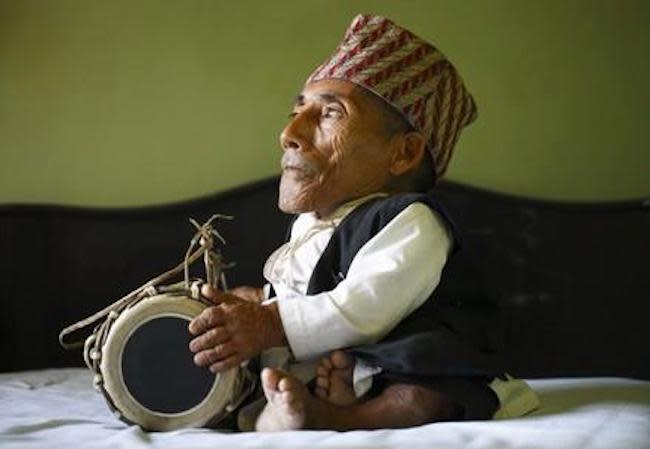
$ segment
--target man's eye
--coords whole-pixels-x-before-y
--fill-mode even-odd
[[[325,107],[323,110],[323,116],[327,118],[341,118],[342,116],[342,112],[340,109],[333,107]]]

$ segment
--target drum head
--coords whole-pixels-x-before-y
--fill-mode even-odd
[[[112,326],[102,352],[101,370],[104,381],[104,388],[112,403],[125,419],[150,430],[170,430],[178,428],[203,426],[231,402],[239,370],[235,369],[215,375],[206,368],[197,367],[193,362],[193,354],[189,349],[189,343],[192,338],[188,330],[189,321],[205,308],[204,304],[186,297],[161,295],[149,298],[124,311]]]

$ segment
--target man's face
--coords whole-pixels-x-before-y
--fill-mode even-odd
[[[279,196],[279,208],[288,213],[301,213],[315,211],[321,216],[326,216],[346,201],[380,191],[390,178],[390,139],[382,130],[383,121],[380,109],[355,84],[340,80],[322,80],[308,84],[297,98],[287,125],[281,134],[280,141],[284,153],[281,161],[282,171]]]

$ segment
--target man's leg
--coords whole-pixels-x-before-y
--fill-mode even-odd
[[[268,403],[259,418],[256,427],[258,431],[276,431],[298,429],[322,429],[343,430],[408,427],[452,418],[455,410],[454,404],[443,394],[427,388],[408,384],[393,384],[386,388],[377,396],[366,401],[345,406],[337,405],[322,400],[310,394],[306,386],[294,377],[281,371],[268,368],[263,370],[261,377],[264,390]]]

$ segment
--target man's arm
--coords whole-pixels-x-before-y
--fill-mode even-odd
[[[194,362],[199,366],[208,366],[214,373],[234,367],[272,347],[286,345],[286,339],[276,303],[262,305],[257,301],[261,296],[258,290],[250,288],[235,290],[247,296],[246,299],[231,293],[222,293],[204,284],[202,294],[217,305],[207,308],[190,322],[189,332],[196,337],[190,342],[190,350],[195,353]]]
[[[296,360],[306,360],[337,349],[378,341],[427,299],[437,286],[451,246],[450,234],[443,220],[426,205],[416,202],[405,209],[360,249],[349,268],[347,275],[333,290],[309,296],[283,295],[281,286],[276,287],[278,305],[287,340]]]
[[[231,294],[205,290],[202,294],[220,305],[207,309],[190,323],[190,332],[197,336],[190,344],[196,365],[209,366],[213,373],[233,367],[271,347],[289,345],[295,357],[300,361],[332,350],[378,340],[427,299],[437,285],[450,248],[450,239],[445,224],[424,205],[415,203],[401,213],[361,249],[349,269],[347,278],[331,291],[307,297],[280,297],[263,305],[250,302]]]

